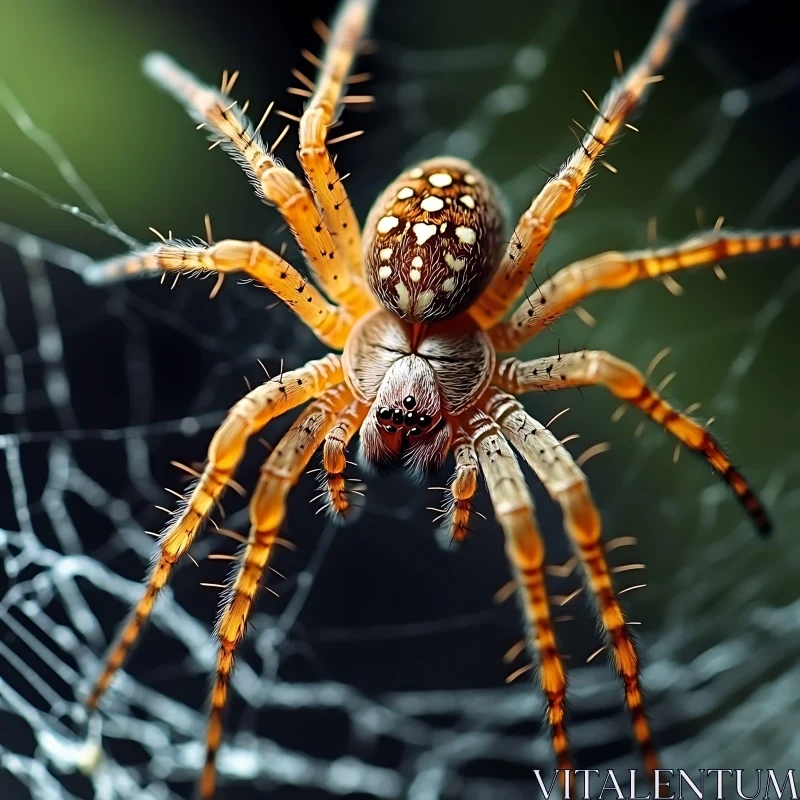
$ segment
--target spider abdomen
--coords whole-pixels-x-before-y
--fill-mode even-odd
[[[498,263],[503,237],[503,220],[500,201],[492,184],[468,162],[453,158],[437,158],[422,163],[399,176],[375,202],[366,222],[364,237],[366,275],[373,291],[384,308],[411,322],[432,322],[452,317],[465,309],[490,279]]]

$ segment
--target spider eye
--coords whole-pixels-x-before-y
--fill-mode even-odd
[[[382,407],[377,411],[377,416],[380,420],[384,421],[388,421],[392,419],[393,413],[392,409],[387,407]]]
[[[403,404],[406,409],[413,409],[416,405],[416,400],[413,396],[409,395],[403,400]]]
[[[489,181],[467,162],[452,158],[437,158],[424,163],[400,176],[378,199],[370,212],[364,234],[366,273],[370,286],[383,306],[398,316],[413,322],[432,322],[453,316],[465,309],[488,282],[499,262],[503,238],[503,216],[498,196]]]
[[[429,470],[438,468],[445,461],[452,435],[447,419],[448,409],[442,406],[442,395],[436,380],[436,374],[427,359],[418,354],[409,354],[397,360],[387,369],[376,394],[372,411],[367,416],[360,430],[361,451],[365,461],[376,466],[401,467],[412,474],[421,475]],[[414,410],[404,408],[408,397],[414,398]],[[386,411],[391,412],[391,419],[385,420]],[[388,317],[387,312],[381,312],[381,316]],[[395,320],[396,325],[402,324]]]

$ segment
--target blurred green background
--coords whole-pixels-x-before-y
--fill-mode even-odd
[[[724,486],[685,452],[675,466],[672,441],[651,425],[638,437],[634,411],[615,425],[609,420],[616,404],[600,390],[527,398],[526,405],[543,422],[568,405],[556,433],[581,432],[572,453],[608,439],[613,449],[586,465],[610,537],[637,535],[637,548],[614,553],[613,563],[644,562],[647,572],[620,575],[620,585],[648,583],[625,599],[640,634],[656,729],[669,767],[790,767],[800,757],[800,737],[791,724],[800,710],[797,513],[800,506],[796,359],[800,281],[797,255],[779,254],[732,264],[723,283],[711,271],[677,277],[685,293],[675,298],[658,282],[592,298],[586,305],[599,324],[589,329],[571,315],[525,349],[532,356],[587,347],[608,349],[643,369],[663,346],[673,349],[652,380],[678,372],[665,394],[680,407],[700,400],[714,430],[770,505],[777,524],[774,539],[760,542]],[[211,84],[225,68],[242,70],[234,95],[252,100],[252,117],[274,98],[279,108],[298,114],[302,104],[286,92],[301,47],[319,49],[309,21],[332,16],[333,3],[262,4],[34,2],[7,7],[0,37],[0,76],[41,129],[51,134],[124,232],[148,242],[148,225],[180,236],[203,235],[203,214],[210,213],[216,237],[260,238],[275,248],[289,238],[273,212],[253,198],[246,180],[220,150],[210,152],[181,109],[145,81],[138,66],[146,51],[163,49]],[[73,274],[47,269],[71,397],[59,411],[44,390],[49,373],[41,351],[41,320],[31,302],[30,277],[14,249],[0,245],[5,360],[20,354],[27,383],[22,402],[10,402],[7,370],[2,431],[20,440],[34,531],[46,541],[51,529],[42,494],[52,471],[47,442],[66,441],[79,468],[127,506],[130,523],[152,529],[163,521],[152,509],[157,485],[177,486],[168,460],[200,461],[214,423],[243,390],[242,373],[258,381],[257,359],[290,365],[323,352],[283,309],[263,312],[269,301],[249,288],[227,285],[219,302],[208,302],[209,284],[180,283],[176,290],[145,283],[109,290],[85,288]],[[631,63],[653,29],[662,3],[498,0],[494,2],[381,3],[374,26],[378,52],[363,59],[377,102],[373,110],[345,113],[343,131],[364,127],[368,135],[339,146],[339,164],[361,218],[383,185],[411,161],[445,152],[468,157],[503,186],[514,220],[547,177],[575,146],[567,123],[592,118],[581,89],[600,99],[614,73],[613,49]],[[800,221],[800,61],[780,2],[700,2],[682,44],[636,126],[608,155],[619,174],[599,170],[579,207],[561,222],[537,269],[537,277],[596,251],[646,246],[648,220],[656,217],[659,243],[682,238],[723,214],[730,227],[788,227]],[[502,652],[518,638],[516,609],[492,606],[492,595],[508,577],[499,534],[487,521],[458,552],[437,546],[428,506],[434,493],[380,478],[369,486],[365,511],[326,553],[278,671],[291,684],[327,679],[402,709],[404,692],[446,692],[490,690],[520,699],[535,687],[503,687]],[[274,738],[288,748],[353,753],[397,771],[409,785],[439,730],[503,731],[503,738],[432,797],[514,797],[510,788],[489,794],[490,781],[525,792],[530,767],[546,750],[525,751],[523,742],[538,735],[538,709],[517,726],[465,712],[404,712],[430,726],[422,745],[368,749],[341,720],[260,712],[237,697],[229,727]],[[576,675],[572,707],[580,765],[634,764],[619,692],[601,659],[579,669],[599,641],[578,600],[569,611],[580,618],[558,632]],[[15,187],[0,181],[0,220],[96,257],[118,252],[122,246]],[[133,581],[140,576],[148,545],[117,538],[112,516],[90,509],[79,500],[66,504],[88,554]],[[202,711],[206,672],[177,655],[167,671],[160,668],[164,633],[154,631],[130,666],[137,680]],[[42,152],[0,112],[0,167],[69,203],[74,199]],[[298,489],[289,529],[302,546],[292,571],[307,568],[322,525],[307,503],[314,491],[311,481]],[[176,582],[176,601],[210,629],[216,598],[184,571]],[[534,489],[553,562],[567,559],[559,517],[542,492]],[[105,592],[83,588],[107,635],[125,612],[121,597],[100,609]],[[120,745],[113,757],[147,775],[147,758]],[[168,776],[173,790],[188,797],[190,770]],[[274,797],[326,797],[325,791],[297,793],[277,781]],[[243,659],[267,675],[266,660],[247,645]],[[264,627],[284,607],[264,596]],[[245,486],[253,486],[259,453],[243,469]],[[8,512],[2,522],[11,531],[27,524]],[[293,165],[291,134],[278,153]],[[565,594],[578,584],[553,582],[553,591]],[[273,119],[265,138],[276,137],[283,123]],[[141,462],[131,454],[134,440],[146,450]],[[2,640],[13,650],[20,642],[12,630]],[[87,784],[79,782],[75,795],[93,796]],[[502,756],[503,741],[521,747]]]

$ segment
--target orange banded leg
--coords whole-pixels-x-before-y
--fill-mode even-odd
[[[157,596],[166,583],[174,566],[191,547],[199,530],[234,473],[243,455],[248,438],[262,428],[273,418],[315,397],[344,379],[339,356],[329,354],[322,359],[309,362],[299,369],[290,371],[255,388],[234,405],[214,435],[208,449],[208,463],[190,494],[185,505],[178,509],[159,540],[158,558],[150,572],[143,596],[113,643],[103,669],[96,681],[86,702],[87,711],[94,710],[139,637]]]
[[[348,444],[360,427],[370,409],[370,405],[354,400],[339,415],[333,428],[326,436],[323,451],[323,476],[329,500],[328,509],[333,516],[342,517],[348,512],[350,505],[348,498],[344,473],[347,462],[346,451]]]
[[[711,434],[702,426],[678,411],[647,386],[644,376],[632,365],[604,351],[583,351],[574,353],[522,362],[513,358],[505,360],[498,365],[494,383],[514,395],[529,391],[542,391],[591,385],[602,385],[616,396],[634,406],[668,431],[689,449],[703,456],[732,489],[761,534],[766,536],[771,530],[771,522],[762,504],[743,476],[733,466]]]
[[[714,266],[722,261],[740,256],[775,250],[800,247],[800,230],[780,232],[715,231],[694,237],[684,243],[659,248],[628,252],[606,252],[566,266],[543,284],[517,309],[508,322],[498,324],[489,331],[497,351],[512,352],[589,295],[599,291],[624,288],[636,281],[655,278],[680,270]]]
[[[451,496],[450,513],[450,536],[452,541],[461,542],[467,537],[471,509],[471,502],[477,491],[478,465],[478,458],[470,436],[461,429],[456,435],[453,445],[456,464],[456,471],[449,487]]]
[[[532,657],[538,655],[540,684],[547,700],[547,719],[563,785],[564,771],[571,768],[565,723],[566,695],[566,676],[558,651],[550,614],[549,598],[545,583],[544,563],[544,546],[536,523],[532,499],[514,453],[495,422],[481,412],[474,411],[465,426],[472,440],[497,518],[505,534],[507,554],[515,575],[526,623],[529,647]]]
[[[216,629],[219,646],[216,675],[212,689],[205,762],[200,785],[200,795],[203,800],[212,798],[215,786],[215,758],[221,742],[223,729],[222,721],[236,650],[244,636],[249,616],[273,547],[286,514],[286,496],[306,468],[311,457],[335,422],[338,413],[353,397],[345,384],[339,384],[324,393],[306,409],[294,425],[281,440],[263,465],[259,480],[250,502],[250,534],[241,562],[219,618]]]
[[[245,273],[266,287],[288,306],[315,334],[325,345],[341,350],[355,320],[350,313],[328,302],[308,280],[278,255],[258,242],[252,241],[224,240],[207,247],[195,244],[173,241],[152,246],[144,251],[114,257],[88,266],[83,274],[86,281],[93,284],[104,284],[127,278],[154,273],[161,274],[165,271],[192,275],[212,271],[222,274]]]
[[[519,220],[499,269],[469,312],[484,329],[499,322],[523,292],[539,254],[546,243],[558,218],[571,208],[578,192],[584,184],[605,148],[621,130],[627,119],[642,101],[650,85],[662,79],[657,73],[666,61],[694,0],[671,0],[643,54],[612,87],[598,108],[590,99],[598,114],[578,147],[553,178],[548,181]]]
[[[326,143],[329,128],[336,119],[339,106],[359,43],[364,33],[374,4],[373,0],[347,0],[334,21],[316,82],[316,87],[301,118],[299,132],[300,142],[299,159],[336,243],[351,270],[363,278],[362,250],[359,224],[346,191],[327,148]]]
[[[346,261],[337,250],[326,220],[316,205],[313,196],[303,184],[265,145],[258,132],[227,93],[230,83],[220,91],[203,84],[164,54],[151,52],[144,61],[145,71],[150,78],[187,108],[189,114],[209,131],[212,139],[219,142],[243,167],[260,197],[277,208],[288,225],[316,280],[328,297],[341,305],[356,317],[375,306],[365,283],[349,270]]]
[[[517,399],[491,388],[484,396],[482,404],[487,414],[499,424],[500,429],[537,475],[551,496],[561,507],[567,532],[582,563],[588,584],[597,603],[602,624],[613,653],[616,670],[623,683],[626,702],[631,714],[634,733],[643,754],[647,769],[651,772],[659,767],[645,711],[639,677],[640,667],[635,641],[629,630],[614,590],[601,536],[601,522],[583,473],[566,450],[549,430],[525,413]]]

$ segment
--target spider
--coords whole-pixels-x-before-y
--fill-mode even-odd
[[[155,601],[179,560],[187,553],[236,470],[249,439],[274,418],[311,401],[266,460],[249,504],[250,531],[215,627],[219,645],[200,794],[208,800],[215,790],[215,757],[222,739],[222,718],[235,656],[286,513],[287,495],[321,446],[324,488],[332,515],[344,518],[350,506],[344,475],[348,445],[359,434],[362,461],[372,466],[398,466],[418,475],[442,466],[452,450],[456,469],[448,488],[450,534],[456,541],[465,538],[480,473],[484,478],[514,574],[531,651],[536,658],[558,768],[571,768],[565,721],[565,673],[554,635],[544,571],[544,550],[530,494],[514,452],[522,456],[562,510],[565,528],[585,573],[648,770],[657,768],[640,682],[637,649],[614,590],[601,535],[601,521],[582,470],[550,430],[528,414],[516,398],[522,393],[598,385],[635,407],[705,459],[729,485],[761,533],[769,533],[770,522],[756,495],[705,428],[664,401],[635,367],[603,351],[583,351],[526,361],[496,355],[512,353],[590,294],[747,254],[800,246],[800,232],[740,232],[717,229],[672,246],[632,252],[607,252],[566,266],[525,297],[527,281],[558,219],[573,206],[591,171],[655,82],[687,16],[693,0],[671,0],[641,58],[624,71],[599,106],[578,147],[535,197],[508,239],[497,191],[475,166],[451,157],[434,158],[405,171],[377,198],[362,232],[328,148],[328,133],[346,103],[371,99],[345,93],[361,76],[348,77],[372,9],[372,0],[345,0],[331,29],[320,28],[327,45],[322,60],[305,53],[319,71],[315,82],[295,72],[305,87],[294,92],[309,99],[299,122],[299,157],[305,183],[281,163],[259,135],[271,107],[254,127],[230,95],[236,76],[225,73],[220,91],[202,84],[164,55],[151,53],[144,63],[149,77],[183,103],[202,128],[243,167],[260,198],[280,211],[303,255],[313,283],[274,251],[255,241],[181,241],[169,238],[142,250],[92,264],[85,277],[96,285],[141,274],[192,273],[243,274],[269,288],[334,352],[268,380],[235,403],[211,440],[204,469],[162,533],[144,593],[113,645],[86,703],[93,712],[139,637]]]

